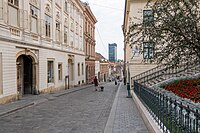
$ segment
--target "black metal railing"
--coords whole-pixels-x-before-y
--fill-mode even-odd
[[[133,77],[131,77],[131,85],[133,86],[134,81],[138,81],[137,82],[142,84],[145,85],[149,82],[156,82],[152,80],[156,79],[159,80],[158,82],[174,77],[179,77],[185,75],[190,75],[195,74],[200,72],[199,62],[196,62],[194,61],[190,63],[181,64],[176,66],[164,65],[160,65],[154,68],[144,72],[140,74]]]
[[[160,127],[164,133],[169,133],[167,132],[174,133],[200,133],[200,114],[198,108],[193,107],[179,101],[174,100],[171,98],[162,94],[135,81],[134,82],[134,91],[135,93],[144,105],[148,110]]]

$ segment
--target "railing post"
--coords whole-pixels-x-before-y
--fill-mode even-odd
[[[162,119],[162,102],[161,104],[162,101],[161,100],[162,96],[160,92],[159,94],[159,122],[161,129],[162,127],[161,128],[162,120],[161,122]]]
[[[174,103],[174,107],[175,113],[174,117],[176,118],[174,118],[175,124],[174,123],[175,126],[175,133],[177,132],[177,118],[176,120],[177,114],[177,103],[175,99]]]
[[[186,118],[185,116],[186,120],[185,118],[186,126],[186,132],[189,133],[190,129],[190,125],[189,127],[190,122],[189,113],[190,115],[189,106],[187,106],[186,110],[187,114],[186,112]]]
[[[182,133],[183,129],[182,125],[183,121],[183,112],[182,101],[180,104],[179,116],[180,116],[179,120],[180,128],[179,126],[180,133]]]
[[[198,125],[199,118],[198,114],[198,110],[196,110],[196,115],[195,113],[196,117],[196,128],[195,132],[198,133],[199,123]]]
[[[172,118],[172,99],[170,97],[169,102],[170,100],[170,106],[169,104],[170,107],[169,108],[170,112],[169,110],[170,118],[170,127],[169,125],[170,129],[169,128],[170,132],[171,133],[172,133],[172,127],[173,123]]]
[[[162,95],[162,121],[163,125],[162,128],[164,133],[164,127],[165,121],[164,123],[165,115],[165,111],[164,107],[165,109],[164,104],[164,95]]]

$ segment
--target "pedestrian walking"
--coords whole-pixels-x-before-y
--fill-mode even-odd
[[[97,91],[98,83],[98,81],[95,75],[94,81],[95,91]]]

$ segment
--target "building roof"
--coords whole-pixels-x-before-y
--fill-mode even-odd
[[[95,59],[101,61],[102,59],[105,60],[106,58],[99,53],[96,52],[95,58],[97,58]]]

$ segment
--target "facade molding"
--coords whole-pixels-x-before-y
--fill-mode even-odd
[[[10,38],[9,39],[0,35],[0,41],[5,41],[14,43],[23,44],[25,47],[23,48],[26,48],[27,45],[27,49],[29,45],[30,46],[41,48],[52,50],[63,52],[71,54],[82,55],[80,56],[85,56],[84,52],[83,54],[82,54],[69,51],[57,49],[43,46],[44,45],[39,45],[35,43],[35,44],[23,41]]]

